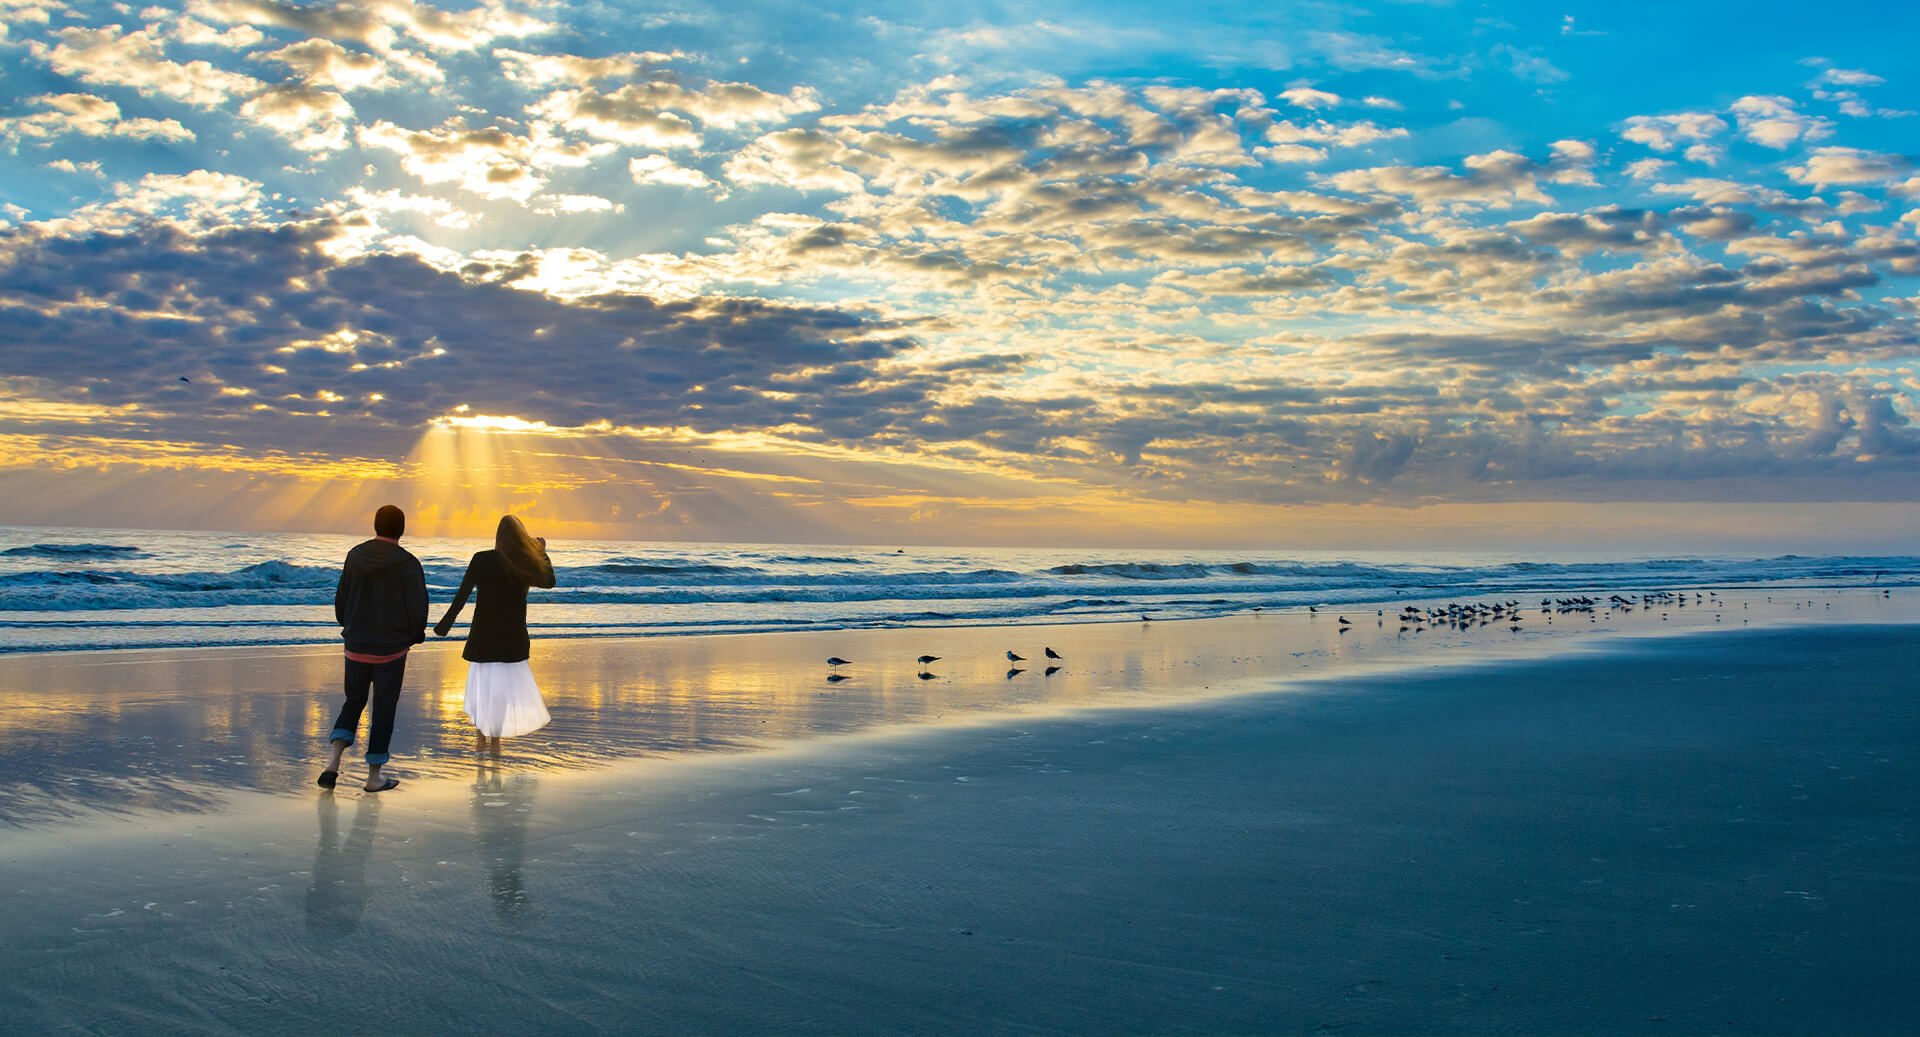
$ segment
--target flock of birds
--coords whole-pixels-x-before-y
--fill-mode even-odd
[[[1504,621],[1512,632],[1521,632],[1525,616],[1520,601],[1509,600],[1495,603],[1452,603],[1423,609],[1408,605],[1398,615],[1399,633],[1419,633],[1431,627],[1465,630]],[[1614,594],[1605,599],[1587,596],[1540,599],[1539,614],[1551,620],[1554,615],[1586,615],[1591,623],[1604,616],[1658,607],[1683,608],[1689,605],[1688,592],[1655,591],[1634,595]],[[1691,602],[1696,606],[1720,607],[1724,604],[1714,591],[1692,593]],[[1338,618],[1342,634],[1353,624],[1344,615]],[[1384,625],[1384,613],[1377,611],[1377,625]]]
[[[839,667],[852,665],[852,661],[834,655],[826,660],[829,667],[828,681],[835,682],[848,679],[848,675],[839,672]],[[915,659],[919,666],[917,677],[922,680],[930,680],[939,676],[930,670],[931,664],[940,660],[940,656],[924,654]],[[1044,676],[1052,676],[1062,668],[1064,657],[1050,646],[1044,648],[1044,658],[1049,661],[1044,670]],[[1004,654],[1010,665],[1006,675],[1009,680],[1026,671],[1018,664],[1027,661],[1026,657],[1008,649]]]
[[[1585,615],[1590,622],[1640,610],[1710,607],[1719,610],[1727,605],[1714,590],[1705,592],[1649,591],[1634,595],[1613,594],[1603,599],[1588,595],[1543,598],[1538,602],[1539,613],[1550,625],[1554,616]],[[1502,621],[1513,632],[1523,632],[1524,608],[1518,600],[1491,602],[1450,603],[1422,608],[1408,604],[1397,614],[1398,634],[1419,633],[1431,627],[1466,631]],[[1060,670],[1065,658],[1051,647],[1045,647],[1045,676],[1051,676]],[[942,658],[925,653],[917,658],[919,679],[928,680],[938,677],[929,667]],[[827,658],[830,683],[849,679],[838,670],[853,661],[835,656]],[[1007,649],[1008,680],[1024,672],[1025,657]],[[1344,615],[1338,615],[1338,633],[1345,635],[1355,624]],[[1376,610],[1376,626],[1385,627],[1385,610]],[[1308,613],[1320,614],[1320,606],[1307,606]],[[1143,613],[1142,622],[1151,620]],[[1663,610],[1662,620],[1670,614]],[[1715,622],[1721,618],[1716,610]]]

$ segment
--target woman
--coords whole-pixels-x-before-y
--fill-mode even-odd
[[[445,638],[472,592],[480,594],[462,657],[470,662],[465,693],[465,710],[476,726],[482,746],[499,752],[499,738],[526,734],[547,724],[551,720],[529,666],[530,645],[526,624],[526,596],[530,587],[553,588],[556,580],[542,538],[531,537],[520,519],[508,514],[499,521],[494,549],[473,555],[454,601],[435,627],[436,634]]]

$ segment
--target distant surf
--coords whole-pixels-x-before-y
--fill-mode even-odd
[[[1800,556],[1542,560],[1464,553],[1443,557],[1367,553],[1343,557],[1324,552],[1087,551],[984,548],[811,550],[792,546],[604,542],[555,542],[553,552],[559,587],[530,597],[530,616],[536,635],[619,636],[870,626],[1134,620],[1144,611],[1166,620],[1282,608],[1427,598],[1694,589],[1828,588],[1920,585],[1920,558]],[[330,606],[341,557],[360,538],[314,535],[0,529],[0,651],[171,646],[331,643],[338,638]],[[409,537],[406,546],[421,558],[435,603],[449,599],[477,542]]]

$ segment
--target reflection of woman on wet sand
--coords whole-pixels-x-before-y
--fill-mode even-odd
[[[553,588],[555,575],[545,550],[545,539],[531,537],[519,518],[507,514],[498,525],[495,549],[474,554],[452,603],[434,631],[445,638],[471,594],[478,590],[478,601],[462,657],[469,662],[464,709],[475,724],[482,747],[499,752],[499,738],[525,734],[543,727],[551,719],[529,666],[530,644],[526,621],[526,596],[531,587]]]
[[[531,808],[534,781],[530,776],[518,775],[504,780],[498,764],[483,761],[477,767],[472,799],[476,845],[487,872],[486,890],[502,920],[511,921],[519,917],[528,904],[523,875],[525,828]]]

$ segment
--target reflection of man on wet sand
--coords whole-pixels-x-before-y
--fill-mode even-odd
[[[318,838],[309,889],[306,898],[306,924],[309,931],[321,936],[345,936],[358,928],[367,902],[366,869],[380,813],[377,797],[360,797],[350,830],[341,841],[337,802],[332,795],[322,795],[318,807]]]

